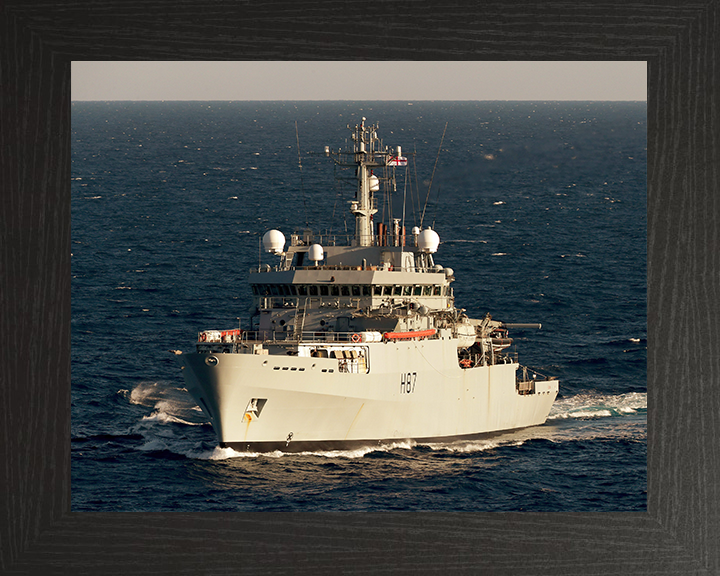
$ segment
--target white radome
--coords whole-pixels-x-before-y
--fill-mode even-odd
[[[312,261],[317,262],[323,260],[324,256],[324,251],[321,245],[317,244],[314,244],[309,247],[308,252],[308,258]]]
[[[284,252],[285,236],[279,230],[273,229],[265,233],[262,240],[266,252],[280,254]]]
[[[372,192],[378,192],[380,188],[379,184],[379,180],[377,176],[373,175],[372,174],[369,178],[369,184],[371,193]]]
[[[418,246],[422,252],[433,253],[437,252],[440,241],[439,235],[429,227],[419,234],[418,239]]]

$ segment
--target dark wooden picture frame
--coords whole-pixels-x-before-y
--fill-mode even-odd
[[[717,1],[678,3],[655,1],[594,3],[570,2],[525,3],[337,2],[333,3],[154,0],[144,3],[109,1],[51,4],[6,0],[0,7],[0,321],[0,572],[10,574],[154,574],[439,573],[557,575],[717,574],[720,570],[719,418],[720,246],[720,145],[720,19]],[[644,60],[648,68],[648,513],[565,513],[169,514],[71,513],[70,508],[70,65],[73,60],[278,60],[290,59],[567,60]]]

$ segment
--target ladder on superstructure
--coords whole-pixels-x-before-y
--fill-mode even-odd
[[[307,301],[307,297],[301,307],[298,300],[298,306],[296,307],[296,311],[294,323],[295,336],[298,341],[302,340],[302,334],[304,326],[304,322],[306,313]]]

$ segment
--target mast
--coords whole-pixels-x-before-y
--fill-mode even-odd
[[[356,196],[356,201],[351,204],[351,211],[355,216],[356,221],[355,232],[355,246],[373,246],[373,236],[372,215],[377,212],[376,204],[373,194],[374,190],[370,183],[371,169],[386,165],[383,157],[381,164],[375,160],[376,146],[379,142],[376,133],[376,126],[365,126],[365,116],[360,125],[356,125],[352,138],[354,142],[354,157],[357,168],[357,174],[358,186]]]
[[[388,181],[392,185],[391,189],[395,190],[394,181],[394,166],[407,166],[407,158],[401,157],[401,146],[394,151],[383,145],[377,134],[378,125],[365,125],[366,118],[362,117],[361,123],[353,128],[348,124],[347,128],[352,130],[353,150],[331,152],[329,146],[325,147],[325,155],[337,154],[340,158],[335,164],[345,167],[355,167],[356,172],[357,186],[355,199],[351,203],[350,211],[355,217],[355,233],[352,244],[356,246],[372,246],[376,244],[373,226],[373,215],[378,212],[376,199],[373,194],[379,191],[379,177],[373,173],[374,169],[393,167],[389,174],[384,173],[383,179]],[[352,161],[348,158],[347,163],[342,161],[342,157],[351,157]]]

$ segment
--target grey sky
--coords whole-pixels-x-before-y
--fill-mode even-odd
[[[79,62],[72,62],[72,100],[441,100],[647,100],[647,75],[645,62],[459,62],[375,61],[329,62],[325,61],[183,62]]]

